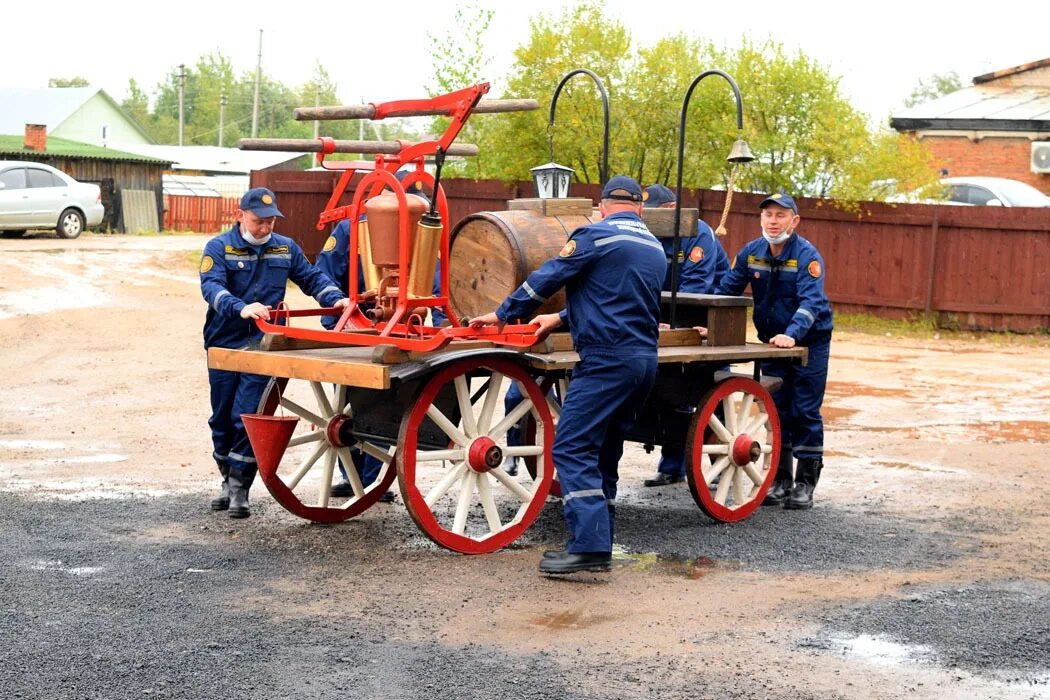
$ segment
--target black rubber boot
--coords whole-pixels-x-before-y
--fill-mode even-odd
[[[210,502],[210,506],[213,511],[220,511],[227,510],[230,504],[229,485],[228,481],[229,465],[223,465],[218,467],[222,477],[222,481],[220,494]]]
[[[762,502],[763,506],[776,506],[783,505],[791,492],[793,484],[792,470],[793,466],[793,458],[791,449],[782,447],[774,481]]]
[[[795,485],[784,504],[785,509],[810,509],[813,504],[813,493],[822,469],[822,460],[818,458],[805,458],[799,460],[797,477]]]
[[[254,480],[257,470],[254,465],[240,470],[230,469],[228,476],[230,498],[229,509],[229,517],[238,519],[250,517],[250,513],[248,500],[249,490]]]
[[[501,468],[510,476],[516,476],[518,472],[518,457],[507,456]]]

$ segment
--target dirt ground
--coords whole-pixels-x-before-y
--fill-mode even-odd
[[[531,675],[523,659],[544,659],[539,675],[573,679],[571,697],[1050,697],[1050,517],[1045,506],[1050,475],[1050,344],[921,339],[835,332],[826,402],[826,466],[812,511],[803,514],[768,508],[736,526],[713,525],[693,506],[686,488],[641,489],[656,459],[631,445],[622,464],[623,550],[611,575],[557,581],[536,575],[541,549],[560,543],[560,503],[549,502],[535,535],[498,554],[465,558],[438,550],[418,534],[400,502],[376,507],[349,523],[329,528],[305,525],[279,508],[260,485],[253,492],[254,516],[237,523],[205,509],[215,482],[208,428],[208,389],[201,328],[205,311],[195,272],[204,237],[85,237],[72,242],[46,238],[2,241],[6,270],[0,278],[0,496],[58,513],[84,502],[118,512],[124,503],[178,504],[147,522],[129,523],[140,541],[159,548],[257,544],[307,556],[293,573],[266,575],[237,596],[235,607],[272,620],[324,619],[332,599],[309,586],[338,591],[350,621],[382,631],[385,643],[430,644],[438,655],[480,648],[516,661],[487,668],[504,695],[514,696],[505,673]],[[25,550],[5,555],[8,572],[39,566],[44,557]],[[348,696],[384,697],[381,672]],[[418,692],[447,698],[439,677]],[[542,698],[542,677],[520,682]],[[5,539],[22,527],[7,519]],[[45,677],[57,671],[46,666],[31,671]]]

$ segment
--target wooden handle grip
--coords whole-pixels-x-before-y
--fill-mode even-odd
[[[310,107],[301,107],[294,110],[293,114],[295,119],[300,121],[321,120],[338,120],[371,119],[375,117],[375,107],[370,104],[357,105]],[[499,113],[534,110],[538,108],[538,101],[530,99],[481,99],[472,112],[476,114]],[[428,110],[409,110],[390,112],[385,116],[392,117],[433,116],[447,115],[449,110],[437,109]]]
[[[322,152],[322,144],[320,140],[310,139],[241,139],[238,144],[238,149],[253,151],[310,152],[315,153]],[[335,140],[335,153],[387,154],[398,154],[402,149],[402,144],[396,141],[357,141]],[[453,156],[476,156],[479,152],[479,147],[474,144],[454,144],[449,147],[447,154]]]

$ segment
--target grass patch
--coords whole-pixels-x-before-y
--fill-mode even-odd
[[[918,315],[902,320],[891,320],[867,314],[845,313],[835,313],[835,330],[863,334],[931,340],[959,341],[989,343],[1006,345],[1050,347],[1050,329],[1043,328],[1033,332],[1024,334],[1005,331],[978,331],[957,329],[938,324],[938,319],[934,316]]]

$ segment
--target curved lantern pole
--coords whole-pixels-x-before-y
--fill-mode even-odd
[[[551,103],[548,126],[548,138],[551,162],[554,160],[553,128],[555,120],[555,114],[558,98],[563,88],[568,81],[577,75],[584,74],[590,77],[596,85],[602,99],[604,118],[604,130],[601,168],[599,175],[601,185],[608,180],[608,162],[610,123],[609,101],[606,89],[600,78],[593,72],[587,69],[580,68],[569,72],[561,79],[554,92]]]
[[[681,198],[683,175],[686,121],[688,105],[695,87],[705,78],[712,75],[720,76],[730,83],[735,99],[738,136],[726,161],[734,164],[751,162],[755,159],[742,135],[743,129],[743,105],[740,90],[733,78],[721,70],[706,70],[695,78],[688,89],[682,107],[679,134],[676,191],[676,204],[674,220],[674,230],[672,260],[671,287],[670,326],[675,328],[675,320],[677,297],[680,240]],[[727,212],[732,194],[732,176],[730,185],[727,189],[726,211],[723,215]]]

